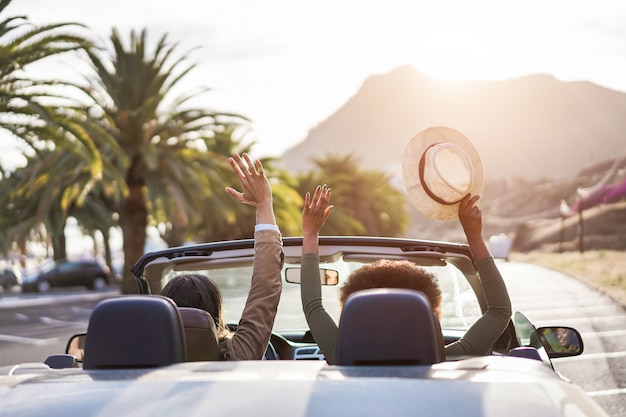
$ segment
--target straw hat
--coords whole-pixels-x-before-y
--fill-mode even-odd
[[[428,128],[420,132],[410,140],[404,151],[402,164],[403,180],[411,202],[426,216],[435,220],[452,220],[458,218],[458,211],[459,203],[467,194],[478,195],[482,194],[484,183],[483,167],[479,154],[471,142],[461,133],[451,128],[439,126]]]

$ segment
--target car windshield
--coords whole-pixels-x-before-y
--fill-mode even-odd
[[[39,272],[43,273],[48,272],[52,270],[58,265],[56,261],[50,260],[46,260],[39,265]]]
[[[479,303],[467,280],[460,270],[453,265],[448,264],[444,266],[424,266],[425,269],[435,274],[438,279],[442,293],[442,315],[441,324],[443,329],[466,330],[481,314]],[[241,316],[248,294],[252,272],[252,266],[233,267],[200,271],[172,271],[165,277],[164,281],[170,281],[174,276],[189,273],[201,273],[207,275],[220,289],[224,303],[226,322],[236,324]],[[274,326],[274,330],[287,330],[308,328],[302,308],[300,296],[300,285],[286,282],[284,278],[285,268],[293,268],[299,265],[286,265],[283,269],[283,290]],[[324,264],[322,267],[339,271],[339,285],[322,285],[322,295],[325,308],[338,324],[340,315],[339,296],[339,289],[351,272],[365,264],[358,262],[351,262],[339,261]]]

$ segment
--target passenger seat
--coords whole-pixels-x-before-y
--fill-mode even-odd
[[[209,313],[204,310],[190,307],[180,307],[178,308],[182,318],[186,343],[186,361],[190,362],[195,361],[212,361],[219,360],[219,346],[216,326],[213,318]]]

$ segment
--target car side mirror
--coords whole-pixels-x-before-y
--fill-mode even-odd
[[[584,348],[582,338],[579,332],[575,328],[560,326],[556,327],[541,327],[536,329],[536,333],[550,358],[556,358],[577,356],[583,353]]]
[[[321,285],[328,285],[333,286],[338,284],[339,280],[339,274],[337,270],[328,269],[320,268],[320,281]],[[291,267],[285,269],[285,280],[290,283],[301,284],[301,267]]]
[[[83,362],[86,333],[79,333],[81,334],[76,334],[72,336],[67,343],[65,353],[71,355],[75,357],[77,362]]]

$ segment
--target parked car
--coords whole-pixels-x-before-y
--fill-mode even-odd
[[[161,287],[179,273],[205,273],[220,286],[225,306],[225,321],[236,327],[250,285],[254,240],[226,241],[161,250],[144,255],[133,267],[142,295],[110,298],[101,302],[91,314],[87,333],[71,337],[65,353],[51,356],[42,364],[27,363],[0,369],[0,415],[40,416],[49,415],[131,415],[151,416],[174,415],[267,416],[284,415],[308,417],[414,415],[470,417],[493,416],[608,416],[581,388],[556,373],[551,361],[582,354],[583,341],[576,329],[560,326],[536,328],[520,311],[515,313],[502,336],[487,355],[423,361],[421,357],[399,362],[384,356],[416,335],[408,330],[394,333],[375,349],[367,343],[356,347],[358,351],[382,356],[369,361],[328,365],[309,330],[301,307],[299,281],[302,237],[284,237],[283,291],[274,327],[264,360],[231,362],[205,360],[186,363],[189,338],[183,327],[182,313],[171,300],[157,295]],[[486,304],[468,245],[407,239],[360,237],[320,237],[321,280],[325,307],[339,321],[351,308],[349,302],[340,310],[336,291],[352,270],[381,258],[406,259],[437,274],[443,294],[441,327],[446,343],[457,340],[482,313]],[[377,334],[381,326],[363,317],[364,333]],[[395,308],[373,310],[384,321]],[[418,334],[425,344],[432,342],[434,334]],[[397,321],[407,324],[416,319],[412,313]],[[559,344],[566,336],[569,340],[567,350]],[[338,344],[346,342],[339,334]],[[381,296],[375,291],[368,296]]]
[[[0,272],[0,286],[5,290],[9,290],[16,286],[21,285],[22,281],[22,277],[21,272],[18,268],[14,267],[4,267]]]
[[[111,276],[109,268],[94,260],[78,260],[76,261],[65,260],[61,261],[49,261],[42,263],[38,269],[24,276],[22,286],[23,292],[46,292],[55,287],[62,287],[83,286],[93,290],[99,290],[104,288],[111,280]]]

